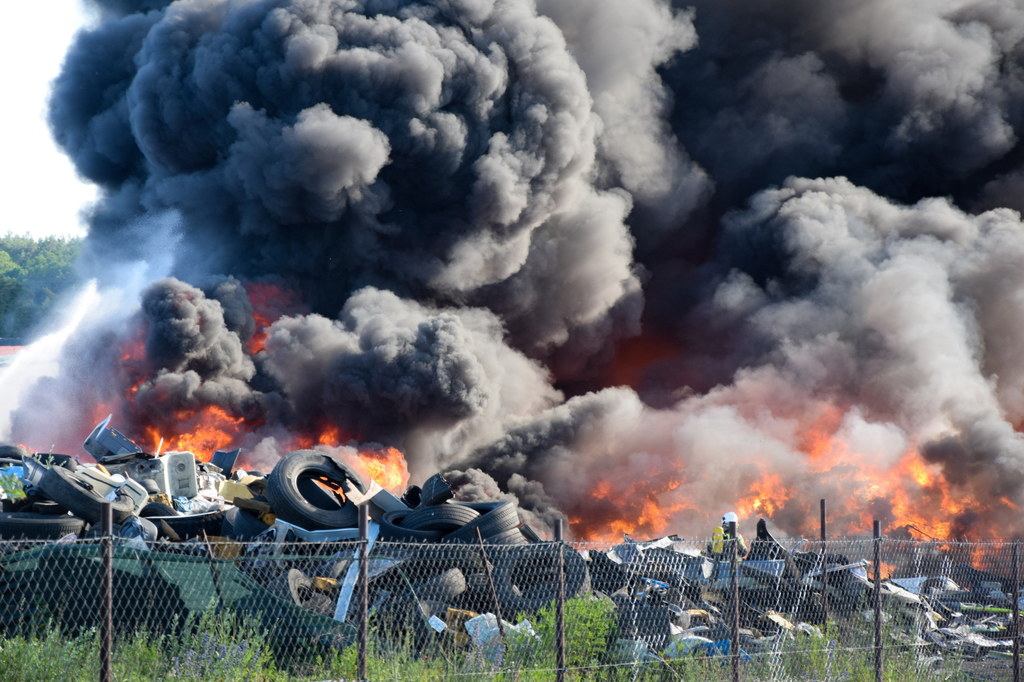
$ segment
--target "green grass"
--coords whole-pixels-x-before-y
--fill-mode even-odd
[[[113,679],[146,681],[161,678],[189,680],[286,680],[295,678],[276,667],[272,654],[255,627],[209,613],[184,627],[183,634],[175,636],[139,631],[117,637],[112,656]],[[95,628],[70,637],[54,626],[49,626],[32,635],[0,638],[0,679],[6,681],[31,682],[56,680],[93,681],[100,677],[100,638]]]
[[[277,656],[256,622],[210,610],[181,624],[169,624],[168,634],[143,631],[119,634],[114,645],[113,676],[118,682],[153,679],[239,681],[316,680],[356,680],[358,650],[353,644],[337,651],[321,647],[316,654]],[[539,682],[555,679],[555,617],[553,605],[532,614],[519,614],[517,622],[526,616],[533,625],[534,635],[508,633],[503,648],[482,648],[458,642],[450,631],[416,644],[410,635],[397,640],[378,637],[394,630],[375,629],[372,620],[367,659],[368,680],[494,680],[514,682]],[[651,655],[641,662],[611,656],[617,637],[614,606],[607,600],[580,597],[566,603],[567,680],[700,682],[731,679],[731,660],[725,656],[687,655],[673,659]],[[842,679],[851,682],[873,682],[874,676],[871,626],[867,622],[839,629],[831,625],[820,638],[798,633],[782,639],[772,652],[750,652],[754,657],[741,665],[743,680],[801,680]],[[96,680],[99,676],[99,636],[94,629],[70,637],[52,623],[27,636],[0,637],[0,681]],[[924,666],[918,648],[899,645],[893,623],[886,630],[883,679],[890,682],[909,680],[962,680],[971,679],[954,657]]]

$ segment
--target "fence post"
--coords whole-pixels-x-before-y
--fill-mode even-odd
[[[556,664],[557,668],[556,677],[557,682],[563,682],[565,678],[566,664],[565,619],[565,602],[566,598],[565,587],[565,569],[563,549],[563,519],[558,519],[555,525],[554,534],[555,544],[557,551],[558,579],[558,585],[555,616],[556,622],[555,644],[556,648]]]
[[[478,545],[482,563],[494,606],[494,611],[497,622],[497,627],[501,641],[505,642],[505,635],[502,614],[500,606],[500,602],[497,596],[491,566],[487,559],[482,535],[478,525],[474,529]]]
[[[726,531],[729,537],[730,553],[730,588],[732,602],[730,611],[731,631],[731,642],[730,649],[732,669],[732,682],[737,682],[740,678],[739,615],[738,545],[737,526],[735,521],[727,523]]]
[[[1020,597],[1019,582],[1019,544],[1015,541],[1012,546],[1012,613],[1013,643],[1012,647],[1013,659],[1013,676],[1014,682],[1020,682],[1020,622],[1019,601]]]
[[[100,621],[100,682],[112,682],[112,635],[113,631],[112,614],[112,581],[113,527],[112,506],[109,501],[102,501],[101,506],[101,557],[102,595]]]
[[[873,523],[874,567],[874,592],[873,596],[874,608],[874,665],[876,682],[882,682],[882,630],[881,589],[880,585],[881,579],[881,544],[880,521],[875,519]]]
[[[359,588],[357,674],[358,679],[362,681],[367,680],[368,611],[368,505],[359,505],[358,526],[360,548],[359,555],[359,576],[358,580]]]
[[[822,551],[822,601],[823,627],[827,634],[829,614],[828,575],[826,517],[826,501],[823,497],[820,501],[820,535]]]

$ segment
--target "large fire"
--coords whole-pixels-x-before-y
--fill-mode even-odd
[[[973,538],[1000,537],[999,529],[982,527],[972,512],[996,509],[1011,512],[1016,508],[1010,499],[972,500],[954,489],[938,465],[926,461],[915,444],[909,442],[895,458],[880,459],[872,452],[856,450],[842,430],[846,411],[834,405],[821,404],[794,421],[799,425],[794,438],[801,461],[793,478],[770,467],[755,454],[728,476],[736,491],[714,509],[699,509],[687,500],[690,491],[698,490],[701,484],[686,473],[683,456],[677,469],[630,480],[610,475],[592,488],[590,508],[572,513],[570,520],[577,537],[595,541],[613,541],[625,535],[656,537],[678,532],[683,524],[692,529],[696,522],[709,533],[723,511],[735,510],[746,533],[758,518],[784,519],[785,532],[816,538],[819,531],[819,496],[814,489],[820,483],[833,493],[825,498],[830,538],[869,536],[875,519],[882,522],[882,532],[888,537],[944,541],[963,539],[968,530]]]
[[[217,450],[243,449],[240,464],[245,468],[247,459],[244,447],[247,437],[263,425],[261,419],[232,414],[223,407],[211,404],[177,411],[170,415],[149,413],[136,403],[141,386],[153,379],[153,371],[146,353],[146,327],[141,322],[122,338],[119,351],[119,371],[123,388],[120,405],[97,404],[92,411],[93,422],[98,422],[108,414],[127,415],[136,426],[134,432],[126,434],[138,443],[143,450],[152,454],[174,451],[189,451],[202,461],[209,461]],[[358,446],[358,435],[331,421],[321,420],[303,431],[275,435],[275,448],[279,456],[294,450],[315,448],[337,457],[360,474],[392,492],[402,492],[409,482],[409,473],[404,454],[396,448],[377,445]],[[277,284],[249,282],[244,285],[253,310],[254,331],[245,349],[254,357],[263,350],[269,327],[281,316],[308,312],[296,293]]]
[[[644,536],[667,532],[676,515],[688,510],[697,511],[695,507],[685,501],[670,501],[669,496],[682,482],[676,478],[659,481],[619,478],[614,483],[609,480],[602,481],[592,490],[593,506],[584,513],[570,517],[569,521],[575,536],[592,541],[613,541],[625,535]]]
[[[231,449],[238,439],[238,433],[245,427],[243,419],[232,417],[222,408],[215,406],[207,406],[191,414],[185,413],[177,415],[177,422],[180,426],[174,434],[161,434],[156,427],[151,425],[145,427],[145,440],[149,445],[149,452],[157,453],[167,451],[190,451],[202,460],[208,461],[215,451]]]
[[[967,499],[954,492],[938,467],[926,461],[911,442],[896,462],[879,463],[870,452],[857,452],[842,434],[847,408],[822,401],[808,406],[805,414],[787,417],[797,425],[791,442],[803,459],[803,480],[797,481],[759,461],[756,455],[733,478],[736,490],[715,509],[700,509],[684,492],[701,484],[686,469],[684,452],[673,470],[639,476],[621,472],[611,473],[591,489],[589,501],[570,510],[570,526],[575,537],[595,541],[613,541],[625,535],[651,538],[680,531],[680,525],[711,527],[723,511],[733,508],[747,526],[759,517],[787,519],[788,530],[810,536],[817,535],[817,498],[807,482],[828,481],[831,489],[844,491],[839,499],[827,499],[831,536],[836,537],[868,534],[874,518],[882,518],[884,533],[938,540],[957,539],[968,526],[956,520],[968,512],[998,507],[1010,511],[1017,509],[1009,499],[983,501]],[[244,463],[246,438],[264,425],[258,420],[211,404],[152,418],[136,402],[140,387],[154,378],[146,353],[146,329],[141,325],[122,339],[119,356],[123,390],[121,409],[99,404],[94,411],[97,422],[107,412],[129,415],[138,428],[132,435],[148,452],[189,451],[208,461],[215,451],[242,447]],[[361,445],[362,435],[341,424],[322,418],[316,423],[286,434],[274,433],[278,456],[295,449],[318,448],[336,455],[357,472],[393,492],[400,493],[410,481],[405,455],[397,449],[381,445]],[[245,350],[254,358],[262,352],[268,329],[279,317],[303,310],[296,295],[286,288],[268,283],[245,283],[252,308],[254,331]],[[614,371],[617,380],[634,386],[643,383],[649,369],[680,351],[678,345],[651,335],[623,344]],[[979,528],[976,523],[969,528],[973,534],[998,536],[996,529]]]

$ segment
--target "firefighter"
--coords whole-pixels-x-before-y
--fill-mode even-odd
[[[726,541],[733,539],[729,532],[730,527],[738,527],[738,517],[735,512],[728,512],[723,515],[721,525],[715,527],[706,548],[707,554],[716,559],[729,559]],[[748,547],[741,533],[736,530],[737,549],[737,558],[744,558],[748,552]]]

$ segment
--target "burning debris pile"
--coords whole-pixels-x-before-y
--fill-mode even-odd
[[[218,451],[208,463],[187,452],[148,453],[109,425],[109,417],[90,433],[83,447],[98,463],[81,463],[71,456],[3,449],[0,472],[20,480],[25,496],[6,495],[0,515],[0,589],[5,596],[0,625],[12,633],[30,625],[40,602],[44,613],[72,614],[63,627],[89,627],[91,616],[77,592],[94,589],[95,568],[87,553],[98,536],[101,502],[111,502],[117,547],[145,560],[114,581],[123,590],[140,590],[139,571],[149,571],[147,609],[123,608],[116,621],[125,627],[159,628],[210,607],[257,616],[285,654],[351,645],[357,613],[358,548],[357,509],[368,509],[368,607],[377,637],[398,647],[412,645],[420,654],[472,647],[494,663],[514,641],[530,642],[537,637],[530,623],[559,597],[593,602],[608,620],[601,662],[663,662],[685,656],[719,657],[738,645],[745,661],[776,655],[792,642],[824,638],[822,623],[831,622],[848,648],[865,648],[876,584],[869,576],[866,542],[850,542],[851,554],[811,549],[803,539],[783,544],[772,536],[763,517],[748,550],[741,540],[732,558],[730,541],[697,543],[672,536],[646,542],[628,538],[606,550],[542,541],[510,501],[465,502],[439,473],[398,497],[323,451],[308,449],[287,453],[268,474],[236,470],[238,451]],[[914,544],[887,569],[891,577],[877,583],[892,646],[909,647],[937,658],[976,659],[1009,651],[1013,625],[1012,579],[971,565],[976,558]],[[187,572],[203,573],[201,598]],[[140,596],[123,594],[117,603],[135,604]],[[183,558],[206,563],[169,568]],[[72,589],[53,589],[53,584],[83,582]]]
[[[110,425],[109,416],[87,436],[83,447],[97,463],[80,463],[77,457],[61,454],[24,452],[19,448],[5,446],[14,457],[3,459],[1,471],[19,479],[25,496],[5,496],[0,521],[0,539],[51,539],[97,531],[102,501],[112,502],[116,536],[173,542],[209,537],[245,541],[257,538],[273,542],[354,540],[360,507],[365,506],[380,528],[380,539],[402,541],[485,542],[516,545],[540,540],[534,530],[522,522],[512,502],[457,502],[447,480],[437,473],[419,486],[410,486],[401,499],[324,452],[310,449],[294,451],[281,458],[267,475],[235,468],[240,451],[216,451],[208,463],[187,451],[150,454]]]

